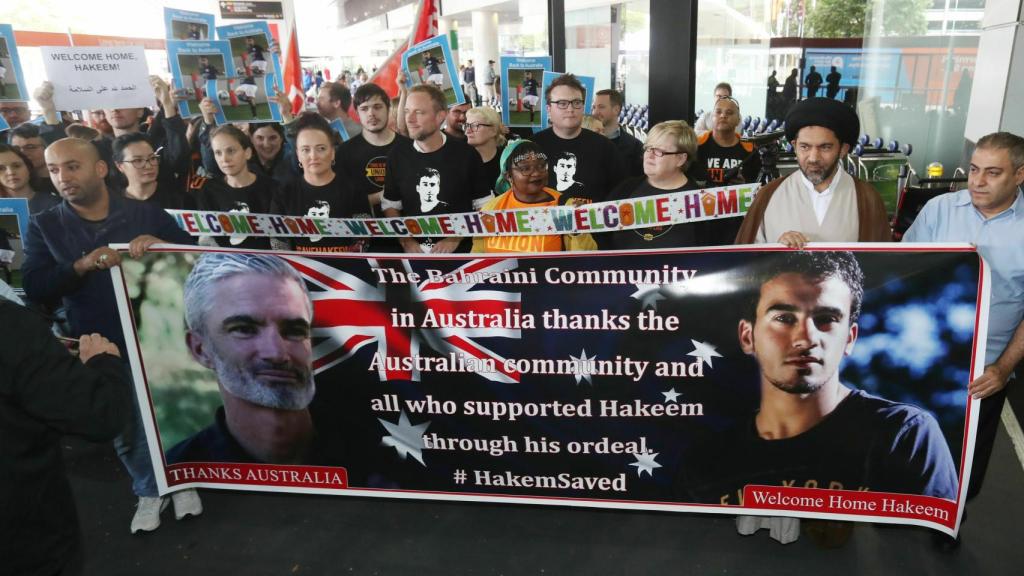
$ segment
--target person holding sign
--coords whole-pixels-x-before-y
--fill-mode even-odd
[[[561,193],[546,186],[548,169],[546,156],[539,146],[529,140],[516,140],[507,145],[501,155],[502,173],[495,185],[495,190],[502,193],[482,206],[481,211],[494,211],[558,206]],[[590,250],[596,247],[589,234],[573,235],[547,235],[495,236],[473,238],[473,252],[499,253],[518,252],[556,252],[566,250]]]
[[[222,177],[207,179],[196,197],[197,208],[201,210],[224,212],[269,213],[270,199],[279,187],[274,180],[266,176],[255,174],[249,169],[249,162],[253,155],[253,147],[248,136],[235,126],[228,124],[213,129],[210,133],[211,148]],[[216,242],[219,246],[252,249],[271,249],[270,240],[266,237],[249,237],[235,234],[227,237],[221,236],[216,237]]]
[[[270,213],[294,216],[303,216],[315,219],[336,218],[368,218],[371,214],[368,196],[355,191],[347,178],[335,170],[337,135],[328,123],[319,115],[308,112],[299,116],[295,123],[295,145],[302,176],[274,194],[271,200]],[[362,252],[365,248],[365,241],[361,239],[315,235],[288,239],[294,250],[308,252]]]
[[[695,182],[687,177],[686,170],[696,157],[697,138],[691,127],[683,121],[667,121],[655,125],[649,133],[643,147],[645,177],[627,179],[610,194],[613,200],[633,200],[663,194],[688,191],[697,189]],[[596,235],[598,245],[604,250],[623,249],[685,247],[698,245],[697,223],[660,225],[646,228],[615,231]]]
[[[434,216],[476,210],[491,197],[491,184],[484,181],[480,174],[481,164],[480,155],[463,140],[448,137],[439,129],[446,116],[446,101],[443,93],[436,87],[428,84],[420,84],[409,89],[405,102],[404,115],[412,141],[397,143],[389,152],[382,206],[385,216]],[[448,253],[469,250],[471,243],[455,236],[414,238],[406,235],[400,239],[404,251],[411,253]]]
[[[813,98],[796,103],[786,117],[785,135],[793,144],[800,170],[760,188],[743,221],[735,240],[737,244],[778,242],[793,248],[801,248],[808,242],[891,242],[892,236],[884,201],[873,186],[850,175],[840,167],[840,161],[855,143],[859,133],[859,119],[851,106],[826,98]]]
[[[92,142],[67,137],[50,145],[44,152],[52,180],[65,201],[32,217],[25,243],[25,261],[22,267],[24,288],[29,300],[46,305],[61,299],[68,310],[71,337],[92,333],[103,334],[124,351],[125,345],[109,269],[120,264],[123,254],[109,247],[113,243],[129,243],[129,254],[138,258],[156,243],[194,244],[192,237],[180,228],[171,216],[154,204],[141,202],[110,193],[104,181],[108,169]],[[136,408],[132,424],[114,441],[118,454],[132,478],[132,488],[139,500],[132,522],[132,532],[154,530],[160,526],[160,513],[168,503],[158,494],[149,451],[140,414]],[[198,497],[193,490],[188,494],[176,493],[174,500],[178,517],[202,512]]]

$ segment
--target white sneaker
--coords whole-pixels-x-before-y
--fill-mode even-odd
[[[134,534],[140,531],[150,532],[156,530],[160,525],[160,515],[169,503],[165,498],[159,497],[139,497],[137,508],[131,523],[131,533]]]
[[[174,507],[176,520],[180,520],[188,516],[199,516],[203,511],[202,503],[196,489],[187,489],[172,493],[171,497]]]

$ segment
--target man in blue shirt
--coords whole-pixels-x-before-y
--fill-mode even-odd
[[[1024,138],[1007,132],[988,134],[979,140],[970,162],[967,189],[938,196],[928,202],[903,238],[903,242],[969,242],[975,246],[991,271],[991,287],[984,373],[968,385],[968,390],[974,400],[982,400],[971,479],[966,496],[968,501],[980,492],[1006,395],[1007,385],[1014,381],[1013,370],[1024,356],[1024,249],[1024,202],[1020,188],[1024,180]]]
[[[122,197],[108,190],[104,181],[108,168],[92,142],[66,137],[50,145],[44,153],[51,179],[63,198],[63,202],[32,217],[25,244],[24,287],[29,300],[48,305],[62,299],[67,312],[72,336],[95,333],[105,336],[123,352],[126,346],[120,323],[111,275],[106,271],[120,263],[122,255],[108,246],[113,243],[129,243],[131,256],[139,257],[153,244],[164,242],[195,244],[194,240],[177,225],[172,217],[155,205]],[[151,531],[159,527],[159,513],[167,504],[158,494],[149,451],[139,412],[137,406],[133,410],[133,423],[115,441],[115,449],[132,478],[132,487],[140,501],[132,523],[132,531]],[[179,491],[174,498],[178,516],[202,512],[194,491],[184,496]]]

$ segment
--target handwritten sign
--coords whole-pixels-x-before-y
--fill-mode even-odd
[[[130,108],[148,106],[154,102],[154,95],[148,79],[149,74],[143,46],[121,46],[117,47],[41,47],[47,77],[54,86],[54,102],[59,110],[111,108]]]

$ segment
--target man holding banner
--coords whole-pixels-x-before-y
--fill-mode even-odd
[[[1014,369],[1024,358],[1024,256],[1020,248],[1024,240],[1024,202],[1020,188],[1024,181],[1024,138],[1007,132],[986,135],[978,141],[970,163],[967,189],[938,196],[927,203],[903,238],[903,242],[932,242],[965,241],[974,244],[990,268],[993,280],[990,307],[984,373],[970,384],[968,392],[981,402],[973,469],[966,497],[969,501],[980,493],[993,447],[1008,389],[1015,382]],[[944,547],[955,547],[960,540],[946,539],[939,542]]]

